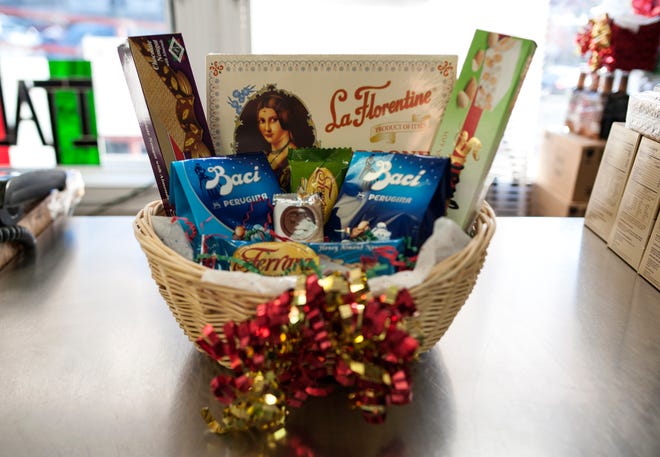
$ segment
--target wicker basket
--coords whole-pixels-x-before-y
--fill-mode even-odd
[[[134,232],[147,258],[153,277],[176,320],[191,341],[195,341],[205,324],[211,324],[218,330],[229,320],[240,321],[252,317],[257,305],[274,298],[240,288],[231,288],[200,281],[207,268],[184,258],[162,243],[154,231],[151,221],[152,216],[163,215],[163,208],[160,201],[154,201],[140,211],[134,221]],[[495,216],[490,206],[484,202],[475,224],[473,237],[465,248],[434,266],[431,272],[423,282],[410,290],[420,314],[420,325],[423,333],[422,352],[430,349],[443,335],[470,294],[485,260],[488,245],[495,231]]]

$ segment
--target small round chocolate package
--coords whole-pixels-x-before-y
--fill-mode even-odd
[[[279,236],[286,239],[299,242],[318,242],[323,241],[324,222],[321,198],[317,193],[305,195],[293,193],[287,194],[276,194],[273,198],[274,207],[273,216],[273,222],[275,233]]]

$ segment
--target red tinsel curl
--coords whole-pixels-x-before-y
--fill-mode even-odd
[[[314,275],[300,278],[299,286],[258,307],[253,318],[240,322],[229,322],[224,327],[224,339],[210,325],[206,326],[197,342],[201,348],[216,360],[228,360],[233,374],[217,376],[211,383],[212,392],[225,407],[221,421],[213,420],[208,410],[204,411],[205,419],[214,431],[221,433],[231,430],[254,428],[272,430],[282,427],[289,407],[300,407],[309,397],[326,396],[338,386],[349,388],[349,399],[368,422],[377,423],[385,420],[387,406],[411,402],[412,393],[408,363],[417,356],[419,341],[411,335],[409,323],[416,310],[412,297],[407,290],[392,290],[375,297],[368,291],[364,275],[356,271],[346,275],[334,274],[320,279]]]

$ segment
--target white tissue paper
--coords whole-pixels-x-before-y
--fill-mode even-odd
[[[399,272],[392,275],[374,277],[368,281],[369,289],[377,292],[382,291],[389,287],[394,286],[398,288],[411,288],[423,282],[429,274],[433,266],[464,248],[471,239],[453,220],[443,217],[435,221],[433,233],[424,243],[420,249],[417,261],[413,270]]]
[[[163,216],[152,216],[151,220],[154,230],[161,241],[167,246],[188,260],[193,260],[193,251],[190,243],[180,223],[176,222],[173,222],[171,217]]]

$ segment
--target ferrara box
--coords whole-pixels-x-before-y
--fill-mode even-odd
[[[290,132],[289,147],[349,147],[358,150],[428,154],[432,138],[445,109],[456,78],[457,55],[238,55],[208,54],[206,59],[208,120],[215,149],[218,154],[262,151],[275,154],[273,143],[260,128],[258,113],[265,106],[272,107],[277,113],[281,128]]]

